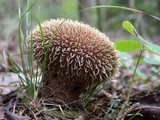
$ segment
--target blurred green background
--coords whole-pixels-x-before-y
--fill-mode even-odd
[[[131,37],[122,27],[122,23],[124,20],[128,20],[132,22],[136,27],[139,32],[144,38],[152,41],[155,43],[160,44],[159,39],[160,27],[160,21],[146,15],[130,11],[120,9],[116,8],[109,8],[105,7],[101,8],[94,8],[93,6],[111,5],[118,6],[123,6],[141,10],[150,14],[160,17],[160,0],[40,0],[34,1],[36,0],[30,0],[30,4],[29,7],[33,5],[32,9],[28,12],[29,15],[33,14],[37,16],[37,17],[41,22],[48,19],[59,18],[66,18],[83,21],[85,23],[89,24],[94,27],[98,28],[101,31],[105,33],[113,40],[121,39]],[[18,17],[19,5],[22,13],[26,11],[28,0],[1,0],[0,3],[0,40],[5,40],[9,41],[9,40],[17,37]],[[29,18],[29,23],[27,26],[24,18],[22,23],[23,31],[32,29],[35,24],[37,24],[34,18]],[[82,10],[89,7],[93,7],[92,9]]]

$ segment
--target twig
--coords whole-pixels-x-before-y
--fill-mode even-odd
[[[24,105],[32,114],[35,120],[39,120],[38,119],[33,111],[25,104]]]

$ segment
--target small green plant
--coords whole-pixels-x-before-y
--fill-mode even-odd
[[[130,88],[128,93],[127,98],[125,102],[125,104],[128,104],[129,100],[131,96],[131,92],[133,84],[137,81],[136,77],[136,73],[141,73],[138,68],[138,66],[140,63],[142,56],[142,52],[143,54],[144,50],[147,50],[151,52],[160,56],[160,46],[157,45],[143,39],[139,34],[135,28],[132,24],[132,23],[128,21],[124,21],[123,24],[124,29],[130,33],[130,34],[134,35],[137,39],[133,40],[134,39],[130,40],[131,39],[125,40],[119,40],[116,42],[115,43],[116,49],[120,51],[121,52],[129,52],[140,51],[140,54],[137,61],[136,65],[134,69],[134,73],[133,74],[131,83],[129,85]],[[160,61],[152,58],[145,58],[143,59],[144,63],[149,64],[160,65]],[[160,71],[156,71],[155,74],[152,75],[145,79],[145,81],[156,75],[160,73]],[[122,114],[123,109],[124,111],[125,105],[122,105],[122,108],[120,112],[119,111],[119,115]]]
[[[143,39],[142,36],[141,37],[135,28],[132,24],[132,23],[128,21],[124,21],[123,24],[124,30],[125,28],[128,32],[137,37],[137,39],[135,40],[126,40],[126,42],[122,41],[120,41],[120,40],[115,43],[116,45],[117,47],[118,45],[117,49],[121,52],[126,52],[126,51],[128,52],[138,50],[142,49],[144,46],[144,49],[151,51],[151,52],[156,54],[159,55],[160,55],[160,46],[157,45]],[[127,46],[128,51],[126,49]],[[131,44],[126,43],[128,42]]]
[[[137,37],[137,39],[133,40],[119,40],[115,43],[117,50],[119,50],[121,52],[131,52],[138,51],[138,50],[142,52],[145,50],[147,50],[151,52],[160,56],[160,46],[157,45],[143,39],[139,34],[135,28],[132,24],[132,23],[128,21],[124,21],[123,24],[124,29],[133,35]],[[160,61],[153,58],[145,58],[143,59],[144,63],[158,65],[160,65]],[[142,53],[141,53],[138,60],[135,70],[133,78],[134,79],[135,74],[139,63],[141,58]]]

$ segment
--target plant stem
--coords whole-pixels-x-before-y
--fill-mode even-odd
[[[134,70],[133,76],[130,84],[129,85],[130,88],[129,89],[128,96],[127,94],[127,99],[123,105],[122,106],[118,116],[121,115],[126,106],[126,104],[127,106],[130,98],[130,97],[132,89],[131,86],[133,86],[133,85],[135,81],[136,70],[137,70],[140,60],[142,56],[142,54],[144,50],[144,47],[146,46],[143,45],[139,56],[137,62],[136,66]]]
[[[143,45],[139,56],[134,70],[133,76],[131,82],[129,86],[130,87],[129,90],[126,102],[126,105],[129,101],[132,89],[131,85],[132,87],[133,85],[136,80],[135,79],[136,73],[140,60],[142,56],[142,54],[144,50],[144,45]]]

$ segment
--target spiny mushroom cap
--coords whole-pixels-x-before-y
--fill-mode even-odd
[[[79,80],[90,80],[90,85],[94,85],[94,83],[100,83],[104,80],[108,79],[112,76],[114,76],[117,71],[118,67],[118,57],[117,52],[114,47],[114,45],[105,34],[102,33],[96,29],[91,27],[90,26],[77,21],[68,20],[62,19],[51,19],[50,21],[46,21],[41,24],[42,28],[42,32],[39,26],[37,26],[33,29],[32,34],[28,37],[29,43],[28,41],[29,45],[33,47],[34,54],[34,58],[41,64],[44,59],[46,52],[45,45],[48,50],[48,55],[47,68],[50,70],[55,71],[58,75],[63,76],[67,76],[67,78],[73,78]]]

